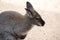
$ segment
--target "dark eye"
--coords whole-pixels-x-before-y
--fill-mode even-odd
[[[35,18],[38,20],[40,18]]]
[[[38,18],[40,17],[35,17]]]
[[[36,17],[36,19],[39,19],[39,17]]]

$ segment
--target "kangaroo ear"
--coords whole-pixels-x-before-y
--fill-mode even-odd
[[[25,9],[27,12],[27,14],[26,15],[31,18],[33,18],[34,15],[33,14],[29,9],[25,8]]]
[[[26,5],[27,9],[31,8],[29,9],[33,8],[33,7],[30,2],[27,1]]]

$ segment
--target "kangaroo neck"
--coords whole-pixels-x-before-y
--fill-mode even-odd
[[[14,31],[19,34],[19,33],[23,33],[29,31],[32,27],[32,23],[31,19],[28,18],[28,17],[24,17],[26,18],[24,19],[22,24],[22,21],[20,24],[20,21],[18,25],[17,23],[17,26],[14,27]]]

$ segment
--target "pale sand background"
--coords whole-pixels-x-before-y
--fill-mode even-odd
[[[36,26],[32,28],[32,29],[27,36],[25,40],[60,40],[60,0],[30,0],[30,1],[34,7],[37,12],[40,13],[40,14],[45,21],[46,23],[44,27],[38,27]],[[26,1],[28,0],[0,0],[0,12],[8,10],[12,10],[17,11],[24,15],[26,13],[24,7],[25,9]]]

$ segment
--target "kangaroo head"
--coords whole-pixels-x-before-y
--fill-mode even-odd
[[[46,23],[44,21],[38,13],[36,12],[31,4],[32,3],[27,2],[26,4],[26,8],[25,8],[27,12],[27,16],[32,20],[33,20],[33,24],[35,25],[42,26]]]

